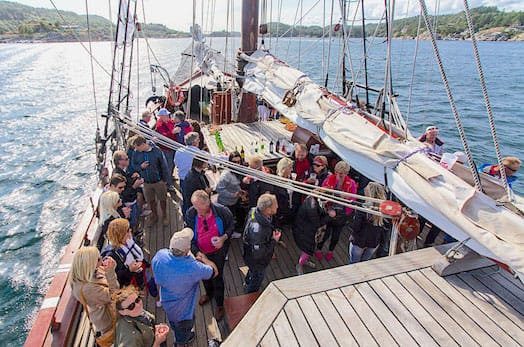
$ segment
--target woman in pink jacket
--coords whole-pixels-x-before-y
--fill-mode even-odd
[[[350,214],[354,211],[352,209],[329,201],[326,205],[326,209],[329,217],[328,219],[326,232],[322,241],[317,246],[317,250],[315,251],[315,255],[318,260],[321,260],[323,256],[322,249],[327,239],[330,238],[330,241],[328,251],[325,256],[325,260],[329,261],[333,259],[333,252],[339,240],[339,238],[344,226],[349,219]],[[350,165],[343,161],[339,161],[335,166],[334,173],[327,177],[322,184],[322,187],[324,187],[348,193],[356,194],[357,190],[357,185],[354,180],[349,177]],[[346,199],[353,201],[356,199],[352,197]]]

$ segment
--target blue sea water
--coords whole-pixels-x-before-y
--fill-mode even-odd
[[[110,78],[96,63],[94,73],[96,90],[93,94],[89,57],[80,43],[52,43],[46,44],[0,44],[0,331],[0,346],[22,346],[66,246],[96,184],[94,139],[97,126],[96,115],[105,112]],[[522,100],[524,80],[524,44],[517,42],[480,42],[479,46],[502,154],[524,158],[523,119]],[[452,90],[476,163],[494,161],[495,154],[470,42],[440,41],[439,46]],[[462,149],[454,121],[429,42],[420,42],[415,75],[409,125],[414,135],[418,136],[428,124],[437,124],[449,152]],[[294,66],[298,66],[318,82],[324,81],[323,71],[328,59],[322,48],[322,42],[315,39],[293,40],[266,41],[266,45],[283,60]],[[402,112],[406,113],[412,71],[415,40],[396,40],[392,50],[393,64],[392,77]],[[180,60],[180,53],[190,42],[185,39],[149,40],[158,62],[173,74]],[[140,84],[140,95],[135,96],[134,115],[140,111],[146,97],[152,94],[145,41],[139,41],[140,74],[134,74],[132,85]],[[369,80],[380,89],[384,73],[384,46],[379,39],[368,45]],[[93,54],[106,71],[110,71],[111,44],[107,43],[93,43]],[[351,43],[352,69],[348,69],[348,76],[361,70],[360,48],[356,41]],[[330,59],[329,88],[341,82],[335,68],[341,64],[337,59]],[[524,194],[524,178],[513,187],[520,194]],[[224,39],[214,39],[214,45],[223,49]],[[234,52],[239,44],[235,42],[227,49]],[[332,52],[338,52],[341,48],[333,42]]]

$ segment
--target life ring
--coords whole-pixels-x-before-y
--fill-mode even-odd
[[[419,233],[420,229],[420,225],[417,217],[404,216],[406,217],[402,218],[400,224],[398,228],[399,234],[406,240],[412,240],[416,238]]]
[[[171,84],[168,90],[167,97],[167,102],[170,106],[177,107],[181,105],[184,100],[184,94],[181,88],[177,85]]]

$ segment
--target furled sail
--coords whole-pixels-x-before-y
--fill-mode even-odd
[[[480,254],[507,264],[520,278],[524,280],[524,218],[483,193],[477,191],[470,184],[429,158],[425,150],[426,146],[410,136],[403,140],[400,129],[382,123],[372,115],[363,112],[356,107],[329,93],[300,71],[290,67],[267,52],[258,50],[250,56],[241,55],[248,63],[244,68],[245,75],[244,90],[260,95],[278,111],[300,126],[318,134],[327,146],[363,174],[373,180],[385,184],[404,203],[452,236]],[[513,204],[516,210],[524,211],[524,199],[516,195]]]

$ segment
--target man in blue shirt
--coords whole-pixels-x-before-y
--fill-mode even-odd
[[[174,331],[177,346],[191,343],[195,335],[192,331],[194,323],[194,315],[196,303],[199,296],[199,281],[211,279],[219,274],[216,265],[203,254],[199,254],[197,258],[190,254],[191,242],[195,233],[189,228],[185,228],[181,231],[174,233],[170,241],[170,249],[160,249],[151,261],[156,282],[160,289],[160,301],[167,315],[170,324]]]
[[[184,150],[179,150],[175,153],[174,162],[177,168],[178,176],[180,181],[179,185],[183,191],[183,181],[188,173],[190,172],[193,160],[195,156],[192,152]],[[194,150],[199,151],[198,145],[199,147],[200,138],[199,134],[195,132],[191,132],[186,134],[184,138],[186,146],[190,149]]]

